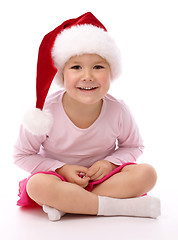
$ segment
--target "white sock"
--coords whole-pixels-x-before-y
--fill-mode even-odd
[[[124,216],[145,217],[156,218],[161,215],[160,202],[159,198],[148,196],[139,197],[135,198],[121,199],[112,198],[108,197],[98,196],[99,202],[98,215],[109,216],[118,216],[116,215]]]
[[[65,215],[67,213],[65,213],[54,208],[50,207],[46,205],[43,205],[43,211],[48,214],[48,217],[50,221],[57,221],[61,219],[61,217]]]

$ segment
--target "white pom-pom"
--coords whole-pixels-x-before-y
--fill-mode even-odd
[[[33,109],[35,108],[28,110],[24,116],[23,121],[23,126],[30,132],[35,135],[43,135],[48,134],[53,124],[53,118],[50,112],[46,110],[41,111],[41,110],[37,108]]]

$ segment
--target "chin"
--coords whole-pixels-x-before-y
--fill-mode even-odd
[[[81,100],[80,103],[85,104],[89,106],[90,105],[94,105],[100,102],[102,100],[100,99],[94,99],[96,100],[92,99],[84,99],[86,100]]]

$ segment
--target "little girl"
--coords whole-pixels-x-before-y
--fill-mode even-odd
[[[155,186],[157,176],[153,167],[147,164],[135,164],[136,160],[142,153],[143,145],[138,128],[130,111],[123,101],[117,100],[107,93],[109,89],[111,81],[119,76],[121,69],[119,50],[102,23],[89,12],[77,18],[66,21],[45,36],[40,46],[39,51],[37,70],[37,97],[36,108],[28,112],[25,116],[15,148],[14,156],[16,165],[32,174],[26,179],[22,180],[20,184],[18,206],[24,206],[41,205],[51,221],[58,220],[66,213],[71,213],[108,216],[119,215],[157,218],[160,214],[160,203],[159,199],[145,195]],[[65,89],[46,97],[54,76]]]

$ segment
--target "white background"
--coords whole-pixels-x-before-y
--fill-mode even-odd
[[[178,2],[173,0],[111,0],[107,1],[93,0],[88,1],[80,0],[68,0],[64,1],[50,0],[23,1],[19,0],[7,0],[0,3],[0,69],[1,76],[0,99],[1,108],[0,141],[1,150],[0,197],[2,213],[0,219],[1,233],[8,233],[5,238],[23,240],[28,228],[27,224],[31,228],[35,222],[36,229],[30,233],[29,238],[46,239],[56,233],[56,229],[60,226],[61,237],[70,236],[76,239],[84,235],[85,239],[97,237],[108,238],[114,231],[125,239],[131,239],[127,228],[140,230],[142,228],[144,232],[141,238],[136,234],[137,239],[148,239],[155,239],[177,239],[178,233],[178,206],[177,175],[178,159],[177,155],[178,117],[178,96],[177,92],[178,70]],[[126,218],[100,218],[64,217],[63,223],[52,225],[41,212],[26,212],[19,209],[15,206],[17,198],[18,181],[28,175],[13,165],[13,146],[18,135],[19,128],[23,114],[29,106],[35,106],[35,90],[36,64],[39,45],[44,35],[67,19],[76,17],[88,11],[92,12],[106,27],[110,33],[115,39],[121,51],[122,57],[123,72],[121,77],[113,83],[110,93],[117,98],[123,99],[129,106],[139,126],[145,145],[145,150],[143,155],[137,162],[148,162],[156,168],[158,175],[158,182],[151,194],[160,198],[162,202],[162,216],[157,220],[149,220]],[[94,229],[98,227],[99,231],[88,232],[87,227],[88,223],[90,228],[94,225]],[[57,91],[57,86],[53,85],[50,91]],[[82,223],[86,224],[78,230],[77,226]],[[47,226],[49,227],[48,235],[44,234]],[[107,230],[108,223],[112,223],[112,227]],[[115,231],[118,226],[119,232]],[[14,225],[14,221],[19,223]],[[70,234],[67,229],[71,229]],[[44,236],[39,234],[43,232]]]

